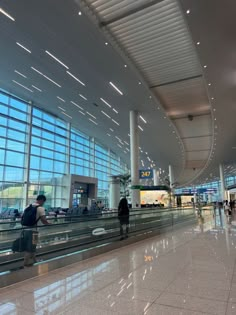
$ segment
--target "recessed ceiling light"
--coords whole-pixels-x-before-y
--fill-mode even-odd
[[[197,42],[197,45],[200,45],[200,42]]]
[[[42,90],[37,87],[33,85],[32,86],[32,87],[40,92],[42,92]]]
[[[150,94],[149,99],[152,99],[152,96]]]
[[[64,112],[60,112],[69,118],[72,119],[72,116],[71,116]]]
[[[47,76],[40,72],[40,71],[33,67],[30,68],[48,80],[57,86],[61,88],[61,86],[53,80]]]
[[[125,63],[124,67],[127,68],[127,65]]]
[[[96,125],[98,125],[98,123],[89,118],[89,122],[90,121]]]
[[[0,13],[1,13],[10,19],[10,20],[15,21],[15,19],[8,13],[0,7]]]
[[[190,14],[190,10],[189,8],[186,12],[186,14]]]
[[[143,130],[143,129],[139,124],[138,127],[142,132]]]
[[[79,10],[78,15],[81,16],[82,14],[81,10],[80,12]]]
[[[211,86],[211,83],[208,83],[208,86]]]
[[[47,54],[60,64],[67,69],[69,69],[69,67],[67,66],[60,60],[48,51],[47,50],[45,51],[46,53]]]
[[[29,91],[33,93],[33,90],[32,90],[18,82],[14,80],[12,80],[14,83],[20,86]]]
[[[96,117],[87,111],[86,113],[92,117],[92,118],[96,119]]]
[[[213,100],[214,100],[214,97],[210,98]]]
[[[106,101],[102,98],[100,98],[101,101],[105,103],[105,104],[111,108],[112,106]]]
[[[218,119],[215,118],[214,120],[216,121]]]
[[[166,116],[164,116],[164,119],[166,119]]]
[[[204,65],[204,68],[207,68],[207,65]]]
[[[119,126],[120,125],[116,120],[112,119],[113,122]]]
[[[85,84],[70,72],[68,71],[66,71],[68,75],[69,75],[82,85],[85,86]]]
[[[105,45],[108,45],[108,42],[105,42]]]
[[[111,118],[108,114],[103,111],[101,111],[106,117]]]
[[[140,117],[142,121],[146,124],[147,122],[140,114],[139,118]]]
[[[59,109],[63,111],[67,111],[65,109],[59,106],[58,107]]]
[[[20,72],[16,70],[14,70],[14,72],[25,78],[28,78]]]
[[[114,107],[113,110],[117,115],[118,113],[118,112]]]
[[[123,95],[123,93],[114,83],[110,82],[108,83],[121,95]]]
[[[142,83],[141,84],[140,80],[138,84],[141,85]]]
[[[56,97],[61,101],[65,103],[65,100],[58,96]]]
[[[70,101],[72,104],[83,110],[85,110],[83,108],[76,103],[72,101]]]
[[[80,97],[87,101],[87,98],[81,94],[79,94]]]
[[[31,53],[31,51],[27,48],[18,42],[15,43],[29,53]]]
[[[214,111],[216,111],[215,107],[213,110]]]

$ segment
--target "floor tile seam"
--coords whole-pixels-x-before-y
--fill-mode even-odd
[[[170,285],[167,285],[167,286],[156,300],[154,300],[154,304],[155,302],[155,301],[163,295],[166,291],[174,282],[175,280],[176,282],[176,280],[179,275],[176,275],[173,280],[168,284]],[[189,264],[188,262],[187,264],[183,266],[182,270]]]
[[[229,304],[230,303],[229,299],[230,301],[230,294],[232,290],[233,282],[234,274],[236,270],[236,257],[234,260],[234,265],[233,272],[231,278],[230,290],[229,291],[227,303]],[[227,313],[227,310],[226,311]]]
[[[183,295],[187,297],[192,297],[199,298],[205,300],[215,301],[220,302],[228,303],[228,301],[226,300],[221,300],[214,298],[207,298],[199,296],[193,295],[194,294],[180,293],[168,291],[165,291],[165,293],[176,294],[174,295],[179,295],[183,296]],[[226,291],[230,291],[228,290],[223,290]],[[208,287],[207,289],[209,289]]]
[[[208,314],[213,315],[212,313],[208,313],[200,311],[192,310],[193,309],[188,309],[177,306],[170,305],[166,304],[158,303],[153,303],[156,305],[162,306],[166,306],[174,309],[185,310],[189,310],[200,313],[200,314],[204,314],[205,315],[205,314],[210,315]]]
[[[176,308],[179,308],[185,310],[189,310],[195,312],[199,312],[205,314],[215,315],[215,313],[209,312],[204,312],[204,313],[201,311],[194,309],[190,307],[187,307],[187,305],[185,302],[184,307],[178,307],[176,306]],[[162,303],[164,302],[158,302],[160,303],[156,303],[154,304],[166,306],[171,306],[171,305],[167,304]],[[226,315],[227,309],[227,304],[226,302],[222,302],[225,303],[226,308],[226,312],[225,310],[224,315]],[[172,308],[173,307],[175,307],[175,306],[172,305]]]

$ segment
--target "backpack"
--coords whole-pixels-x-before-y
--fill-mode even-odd
[[[32,227],[36,225],[37,225],[38,220],[36,219],[37,217],[37,212],[38,204],[37,206],[33,206],[31,203],[27,208],[25,208],[21,221],[22,226]]]

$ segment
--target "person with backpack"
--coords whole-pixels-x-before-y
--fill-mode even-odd
[[[24,251],[25,251],[24,258],[24,266],[28,267],[33,265],[36,261],[36,248],[38,240],[38,236],[37,225],[40,220],[44,225],[50,225],[46,218],[45,208],[43,206],[47,198],[43,195],[38,195],[35,203],[29,205],[24,211],[21,222],[22,225],[24,230],[23,229]]]
[[[128,238],[129,226],[129,211],[128,202],[126,198],[122,198],[119,203],[118,210],[118,218],[120,222],[120,236],[121,236],[120,240],[123,240],[124,238]],[[125,227],[125,237],[124,234],[124,225]]]

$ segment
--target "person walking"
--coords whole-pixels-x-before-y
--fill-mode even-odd
[[[121,236],[120,240],[123,240],[124,238],[128,238],[129,226],[129,211],[128,202],[126,198],[122,198],[119,203],[118,210],[118,216],[120,223],[120,236]],[[125,228],[125,232],[124,230]]]
[[[46,218],[45,208],[43,206],[47,198],[43,195],[38,195],[38,196],[35,203],[31,204],[25,209],[23,214],[21,223],[23,227],[23,236],[25,252],[24,255],[24,266],[28,267],[33,265],[36,261],[36,248],[38,241],[38,235],[37,226],[39,221],[40,221],[45,225],[50,225]]]

